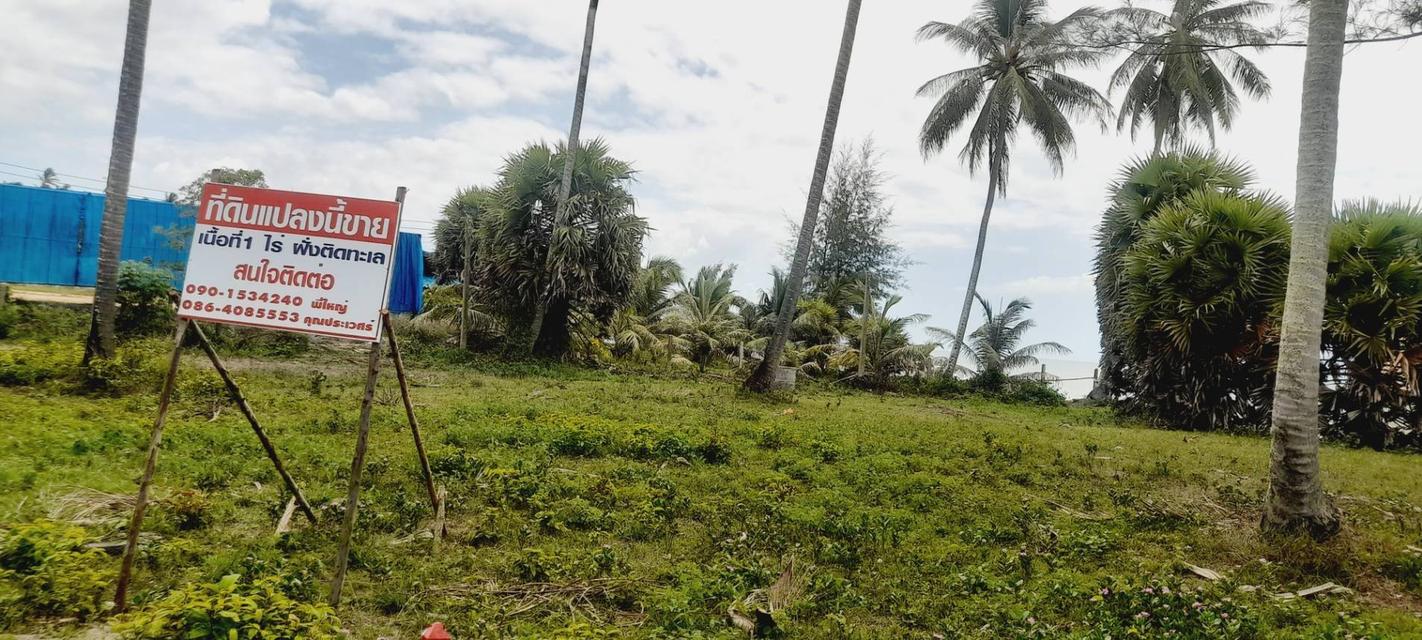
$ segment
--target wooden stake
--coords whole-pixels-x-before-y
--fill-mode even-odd
[[[441,502],[437,495],[431,468],[423,442],[421,433],[414,409],[404,368],[395,333],[389,312],[382,310],[382,318],[391,349],[391,353],[408,422],[411,429],[424,480],[432,510],[438,510]]]
[[[276,530],[276,534],[279,536],[289,531],[291,519],[294,515],[297,504],[294,496],[288,502],[281,517],[278,522]]]
[[[438,505],[436,509],[435,518],[433,529],[434,539],[436,543],[442,540],[446,532],[445,520],[446,512],[446,501],[447,495],[445,487],[440,486],[437,493]]]
[[[369,352],[367,376],[362,403],[355,451],[351,465],[350,482],[346,501],[344,518],[336,561],[336,570],[328,603],[333,607],[338,606],[348,563],[352,532],[356,520],[363,468],[368,442],[371,415],[381,355],[381,343],[377,341],[371,344]]]
[[[180,360],[182,342],[189,324],[188,320],[180,318],[177,322],[172,353],[160,393],[158,413],[151,434],[147,456],[129,527],[115,594],[115,612],[124,612],[127,607],[127,593],[134,561],[136,557],[139,537],[147,504],[147,499],[160,448],[162,432],[170,404],[171,397]]]
[[[274,466],[287,489],[292,495],[303,513],[312,524],[316,523],[317,517],[295,481],[285,467],[277,452],[233,378],[220,360],[216,351],[197,322],[192,322],[192,328],[199,344],[213,365],[239,409],[247,419],[260,442],[267,456]]]

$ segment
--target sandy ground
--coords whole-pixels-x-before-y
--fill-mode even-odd
[[[9,285],[9,297],[13,300],[58,304],[92,304],[93,296],[92,289],[80,287],[30,287],[26,285]]]

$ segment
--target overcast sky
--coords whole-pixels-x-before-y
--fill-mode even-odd
[[[559,140],[567,131],[586,6],[581,0],[155,0],[132,184],[161,191],[175,190],[212,166],[261,168],[273,187],[388,199],[397,185],[409,186],[405,230],[428,231],[442,203],[460,186],[490,183],[502,157],[530,140]],[[737,0],[709,3],[656,0],[603,0],[599,13],[583,136],[605,138],[615,154],[636,164],[638,209],[653,225],[647,253],[673,255],[689,268],[719,261],[738,264],[737,289],[748,297],[763,287],[788,235],[786,219],[802,213],[843,17],[842,0]],[[840,143],[872,137],[882,151],[898,239],[916,264],[908,270],[902,311],[931,313],[930,325],[955,325],[986,185],[983,176],[970,176],[952,153],[924,161],[914,139],[930,102],[913,95],[923,80],[972,62],[939,43],[915,43],[913,31],[927,20],[961,21],[969,9],[964,1],[870,0],[864,3],[839,129]],[[117,0],[0,0],[6,27],[0,59],[0,164],[0,181],[33,181],[28,166],[101,179],[106,170],[127,3]],[[1082,123],[1076,153],[1058,178],[1026,137],[1015,150],[1008,195],[995,208],[979,290],[992,301],[1030,296],[1040,326],[1029,338],[1064,342],[1079,360],[1094,360],[1098,340],[1089,278],[1091,242],[1107,183],[1123,162],[1151,145]],[[1345,67],[1337,196],[1393,199],[1422,197],[1422,130],[1416,125],[1422,45],[1380,44],[1349,51]],[[1246,104],[1234,130],[1219,137],[1218,147],[1253,164],[1264,187],[1292,199],[1303,49],[1250,53],[1274,82],[1272,99]],[[1101,86],[1115,60],[1079,76]],[[1064,0],[1052,4],[1057,17],[1081,3]],[[76,187],[100,190],[102,182],[69,179]]]

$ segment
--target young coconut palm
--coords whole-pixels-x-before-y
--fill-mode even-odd
[[[686,341],[693,360],[703,373],[713,358],[739,342],[739,318],[730,310],[738,298],[732,289],[735,266],[727,267],[717,264],[701,268],[695,278],[682,284],[682,290],[676,297],[674,306],[667,313],[667,322],[674,332]]]
[[[939,345],[935,343],[915,344],[907,333],[909,326],[928,320],[928,314],[914,314],[898,317],[890,316],[892,309],[903,300],[900,295],[888,295],[880,309],[870,308],[845,324],[845,334],[862,338],[862,342],[853,339],[850,346],[837,353],[830,360],[829,366],[833,369],[856,372],[852,376],[864,376],[864,382],[880,384],[894,375],[924,373],[932,369],[932,353]]]
[[[919,40],[941,39],[978,59],[980,64],[934,77],[919,88],[918,95],[938,97],[919,133],[921,151],[928,157],[943,150],[952,134],[967,126],[969,137],[959,156],[974,174],[986,164],[988,175],[988,191],[978,233],[977,243],[956,334],[966,332],[982,262],[987,231],[996,194],[1006,194],[1010,152],[1020,125],[1024,125],[1038,142],[1056,172],[1062,172],[1064,155],[1075,145],[1069,117],[1095,118],[1104,129],[1110,104],[1096,89],[1061,72],[1067,69],[1096,64],[1105,52],[1084,50],[1072,44],[1073,31],[1101,15],[1095,8],[1083,8],[1054,23],[1046,20],[1046,0],[978,0],[973,15],[960,24],[929,22],[918,30]],[[950,348],[949,371],[955,371],[961,344],[956,340]]]
[[[1012,300],[999,313],[980,295],[974,294],[984,314],[984,322],[968,336],[966,341],[957,340],[954,333],[941,328],[927,327],[928,332],[944,341],[967,346],[965,353],[977,369],[960,366],[959,370],[969,374],[975,385],[987,390],[999,390],[1005,385],[1013,370],[1034,367],[1039,364],[1038,354],[1067,354],[1071,351],[1059,343],[1049,341],[1026,345],[1019,345],[1025,333],[1036,326],[1035,321],[1025,317],[1032,306],[1030,300],[1023,298]],[[1028,372],[1019,375],[1025,377],[1035,374]]]
[[[1247,21],[1270,11],[1270,3],[1252,0],[1227,5],[1218,0],[1176,0],[1169,14],[1138,6],[1126,6],[1109,13],[1123,20],[1145,43],[1128,55],[1111,77],[1109,90],[1126,89],[1117,120],[1118,131],[1128,126],[1133,139],[1144,121],[1152,123],[1155,153],[1183,142],[1190,124],[1206,131],[1213,145],[1216,125],[1228,131],[1240,103],[1235,87],[1236,82],[1253,99],[1267,98],[1271,83],[1260,69],[1235,50],[1221,47],[1264,44],[1270,37]]]

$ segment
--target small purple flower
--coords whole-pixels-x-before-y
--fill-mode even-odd
[[[1193,608],[1197,610],[1202,609],[1204,608],[1204,604],[1198,601],[1195,601],[1192,606]]]
[[[1143,592],[1147,594],[1154,595],[1154,591],[1152,587],[1147,587],[1143,589]]]
[[[1102,596],[1107,596],[1110,594],[1110,590],[1107,588],[1103,588],[1100,592]]]
[[[1035,617],[1029,616],[1026,620],[1028,624],[1032,624],[1035,625],[1036,621]]]
[[[1162,593],[1166,595],[1170,595],[1171,591],[1168,586],[1164,586],[1162,589]]]
[[[1227,619],[1231,616],[1226,612],[1221,612],[1220,616],[1221,616],[1222,619]]]
[[[1142,611],[1135,615],[1135,619],[1139,619],[1138,620],[1147,618],[1151,617],[1149,613],[1145,611]]]

